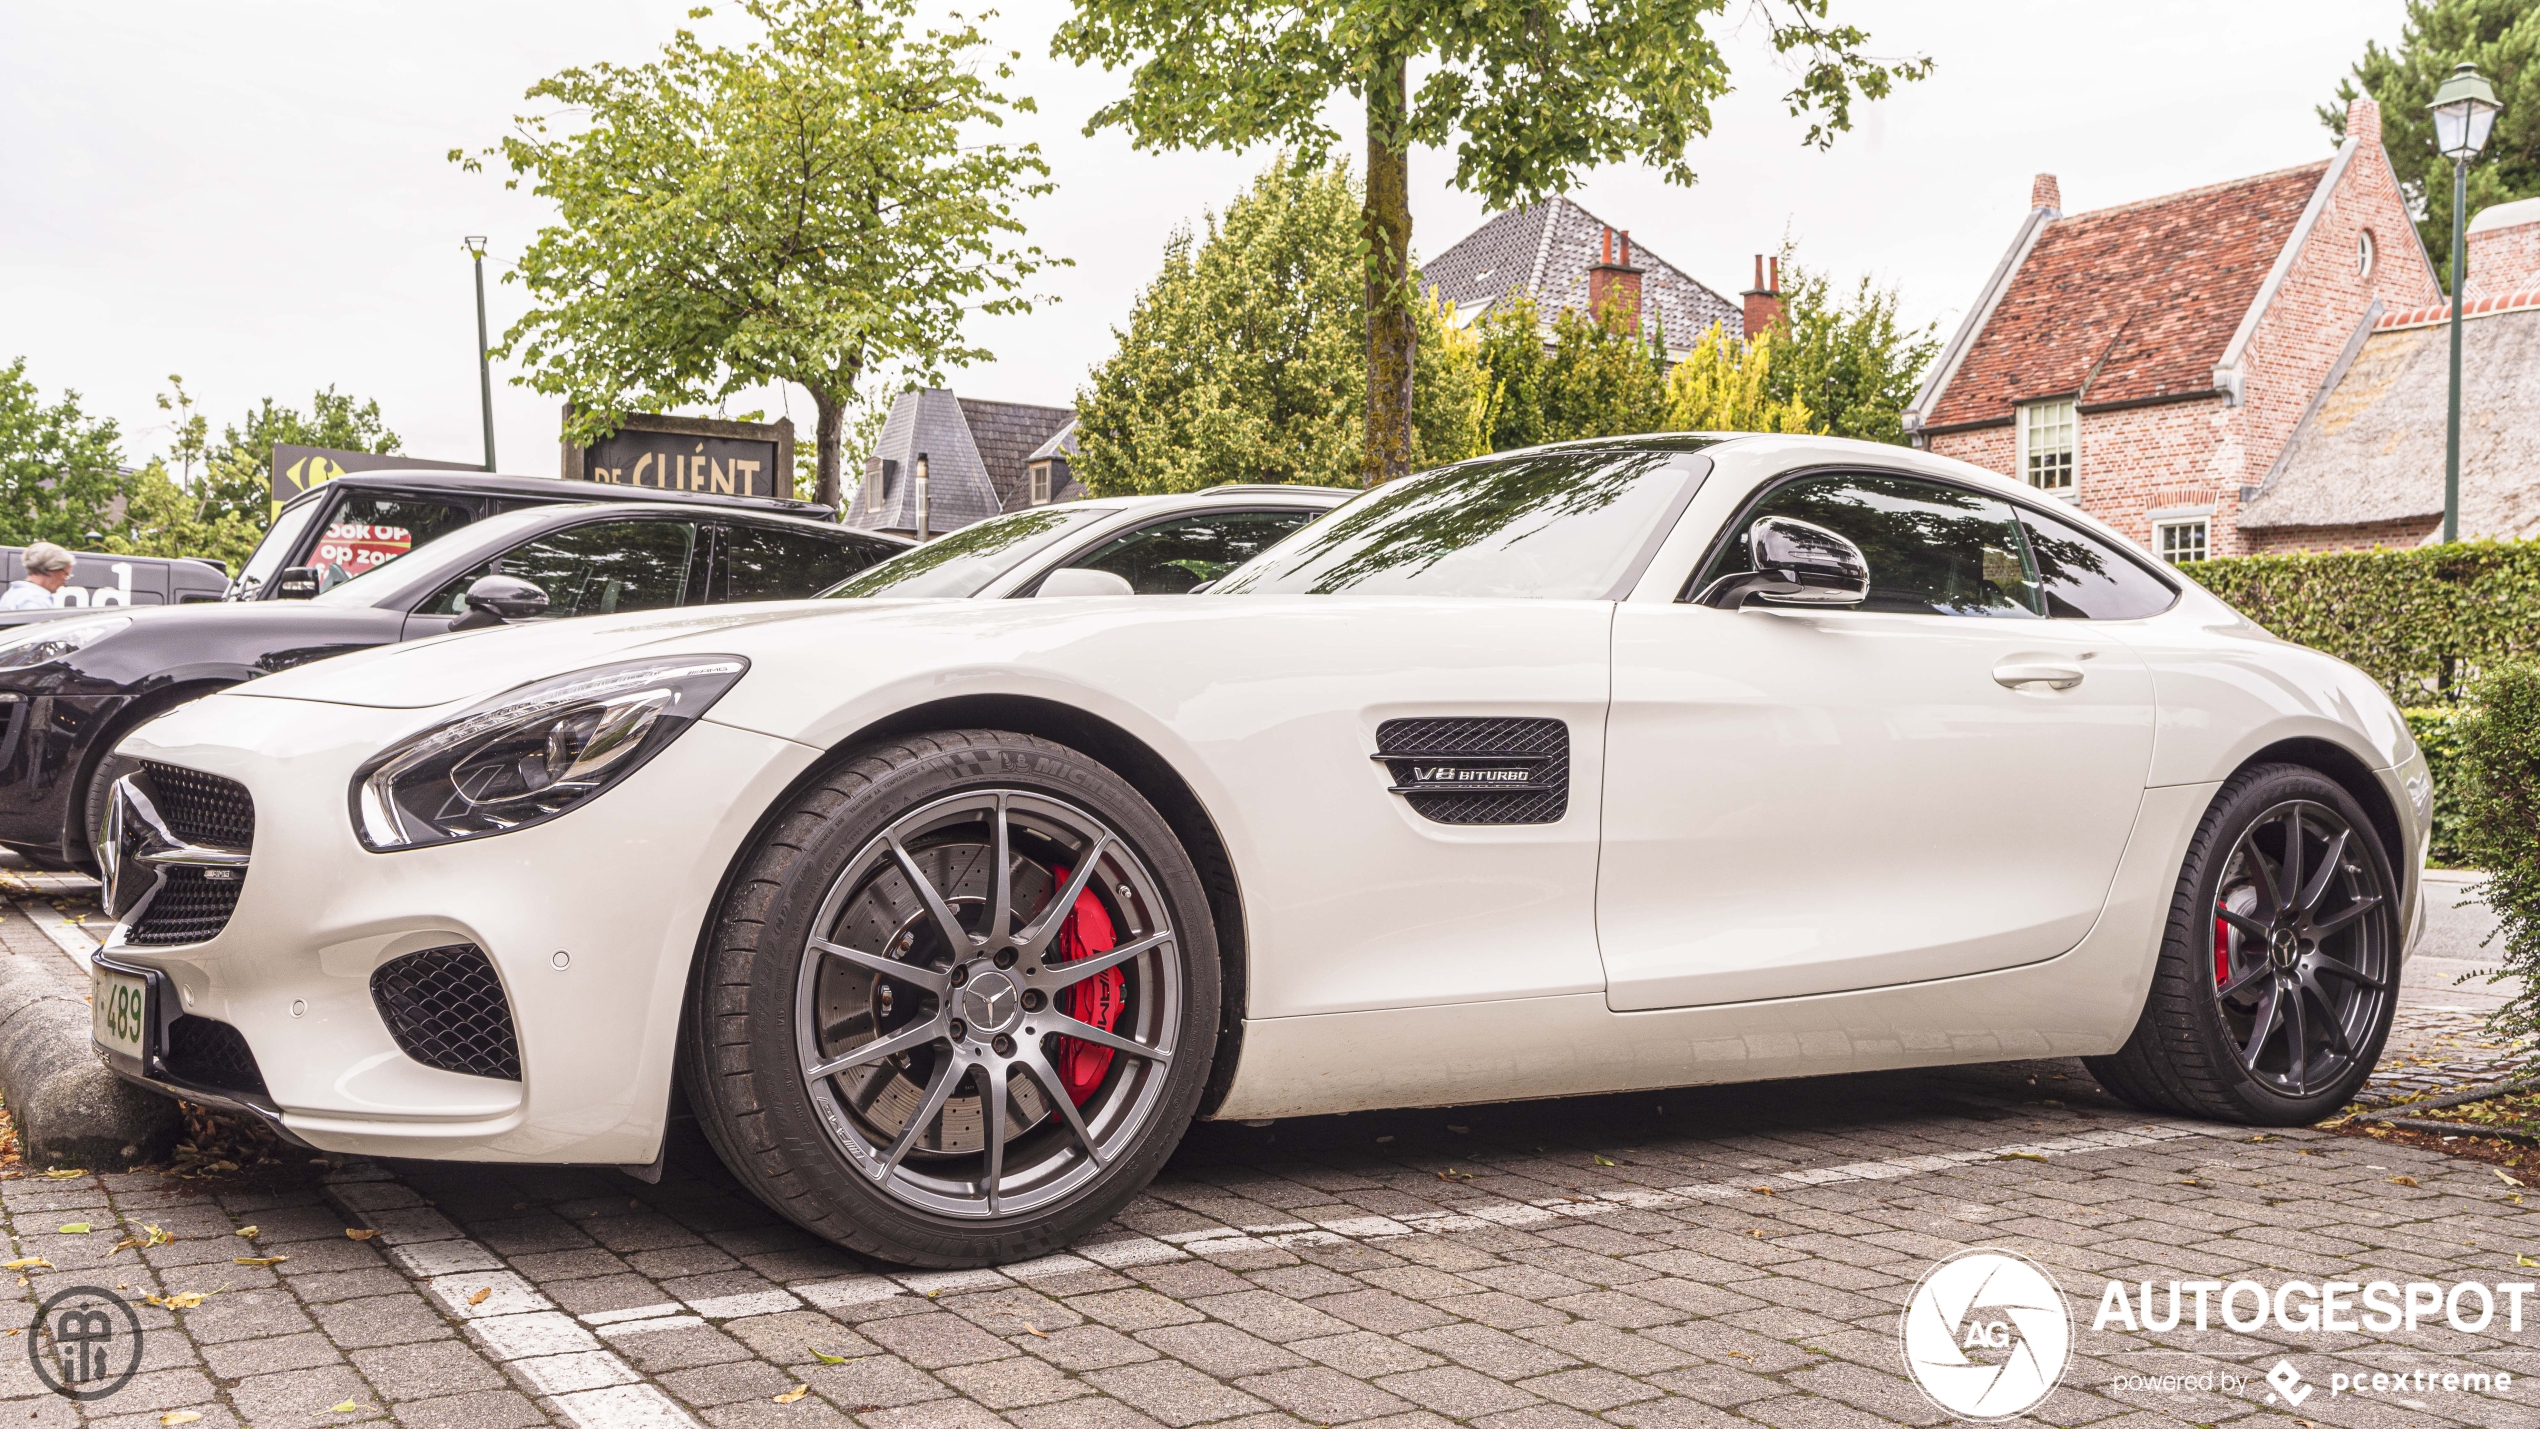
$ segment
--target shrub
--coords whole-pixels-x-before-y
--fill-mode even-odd
[[[2495,670],[2480,680],[2466,709],[2453,723],[2456,777],[2453,790],[2461,855],[2488,874],[2480,892],[2500,918],[2492,946],[2500,943],[2497,972],[2518,980],[2519,991],[2492,1016],[2491,1027],[2517,1036],[2540,1026],[2540,667],[2524,661]]]
[[[2193,578],[2257,623],[2284,639],[2322,650],[2354,664],[2382,684],[2402,706],[2452,701],[2478,672],[2540,655],[2540,541],[2473,541],[2426,547],[2322,554],[2222,558],[2183,567]]]
[[[2402,708],[2402,713],[2414,739],[2426,757],[2434,789],[2433,825],[2430,858],[2435,865],[2451,867],[2467,866],[2460,844],[2460,807],[2456,785],[2458,778],[2461,704],[2448,705]]]

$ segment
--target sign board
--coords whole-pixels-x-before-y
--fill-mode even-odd
[[[382,470],[422,470],[484,472],[482,464],[426,460],[400,454],[383,454],[278,444],[272,448],[271,491],[275,509],[318,485],[345,473]]]
[[[565,443],[562,452],[562,475],[568,480],[585,480],[680,492],[789,498],[793,496],[793,429],[789,418],[770,424],[631,413],[618,431],[588,447]]]

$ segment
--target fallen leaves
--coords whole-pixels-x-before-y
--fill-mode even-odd
[[[109,1256],[126,1249],[138,1249],[170,1244],[175,1237],[154,1224],[146,1224],[139,1235],[128,1235],[121,1240],[108,1252]]]
[[[377,1229],[362,1229],[346,1228],[344,1234],[348,1239],[359,1242],[371,1240],[382,1233]]]
[[[2388,1178],[2390,1184],[2413,1188],[2419,1186],[2419,1182],[2415,1178],[2403,1175]]]
[[[2527,1184],[2500,1168],[2491,1167],[2491,1171],[2502,1181],[2509,1186],[2522,1187]]]
[[[248,1225],[231,1232],[234,1236],[252,1241],[256,1239],[260,1233],[260,1227],[256,1225]]]
[[[189,1410],[176,1410],[161,1415],[159,1421],[162,1426],[172,1426],[190,1423],[200,1420],[204,1417],[201,1413]]]
[[[1753,1363],[1754,1357],[1748,1353],[1731,1349],[1724,1351],[1727,1355],[1745,1360]]]
[[[1751,1194],[1769,1196],[1778,1195],[1776,1188],[1766,1185],[1758,1185],[1747,1188]]]
[[[484,1303],[492,1294],[491,1286],[478,1289],[467,1297],[467,1303],[472,1306]]]
[[[327,1412],[334,1413],[350,1413],[359,1412],[367,1406],[359,1402],[349,1399],[329,1407]]]
[[[270,1256],[238,1257],[233,1258],[233,1263],[253,1267],[269,1267],[286,1261],[289,1257],[280,1255]]]
[[[2048,1159],[2044,1154],[2022,1151],[2010,1151],[1997,1154],[1994,1159],[1998,1161],[2021,1160],[2044,1164]]]
[[[79,1178],[88,1174],[83,1168],[57,1168],[47,1170],[43,1173],[48,1179],[61,1181]]]
[[[1451,1168],[1439,1171],[1435,1174],[1441,1179],[1448,1181],[1469,1181],[1475,1179],[1472,1174]]]
[[[1023,1327],[1027,1333],[1039,1338],[1049,1339],[1048,1333],[1040,1330],[1030,1322],[1024,1321]]]
[[[209,1295],[217,1292],[184,1292],[165,1296],[154,1294],[145,1297],[145,1302],[154,1306],[172,1309],[189,1309],[199,1307]]]
[[[67,1235],[88,1235],[92,1229],[90,1223],[82,1221],[67,1223],[59,1227],[57,1233]]]
[[[0,1262],[0,1269],[13,1270],[22,1270],[32,1268],[53,1268],[50,1261],[41,1257],[25,1257],[5,1262]]]
[[[816,1361],[823,1365],[837,1365],[849,1363],[851,1357],[832,1354],[815,1348],[807,1347],[810,1353]]]
[[[809,1385],[800,1383],[788,1390],[772,1396],[772,1402],[778,1404],[793,1404],[806,1397],[809,1392]]]
[[[1616,1167],[1618,1163],[1600,1154],[1592,1154],[1592,1159],[1595,1164],[1602,1167]]]

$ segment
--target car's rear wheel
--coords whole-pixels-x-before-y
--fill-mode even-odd
[[[2271,764],[2242,772],[2218,792],[2184,862],[2152,988],[2134,1034],[2118,1053],[2085,1062],[2109,1091],[2138,1105],[2203,1117],[2268,1125],[2302,1124],[2332,1113],[2350,1100],[2377,1062],[2395,1010],[2400,964],[2397,881],[2364,811],[2341,785],[2306,767]]]
[[[1156,1174],[1190,1121],[1206,1081],[1217,1028],[1219,965],[1203,885],[1169,826],[1129,784],[1089,757],[1044,740],[991,730],[918,737],[866,750],[805,792],[770,825],[729,891],[702,969],[684,1064],[691,1099],[719,1153],[758,1195],[805,1227],[855,1249],[910,1265],[978,1265],[1043,1255],[1098,1227]]]

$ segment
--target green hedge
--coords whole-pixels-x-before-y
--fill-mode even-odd
[[[2510,1035],[2528,1035],[2540,1021],[2540,667],[2525,663],[2494,670],[2478,682],[2451,728],[2457,839],[2463,860],[2487,872],[2478,893],[2499,914],[2499,931],[2487,946],[2501,970],[2520,981],[2512,1001],[2491,1016],[2491,1028]]]
[[[2382,683],[2402,706],[2454,701],[2476,673],[2540,654],[2540,541],[2474,541],[2446,545],[2330,554],[2220,558],[2181,568],[2272,634],[2346,659]]]
[[[2403,708],[2402,713],[2411,732],[2427,760],[2434,789],[2433,828],[2429,860],[2439,867],[2466,867],[2467,857],[2461,846],[2461,809],[2457,784],[2461,753],[2461,717],[2464,706],[2456,705]]]

